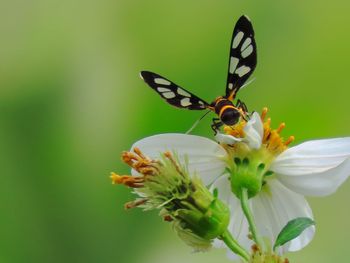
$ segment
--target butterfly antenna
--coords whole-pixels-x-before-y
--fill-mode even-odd
[[[192,131],[199,123],[207,114],[211,112],[211,110],[208,110],[207,112],[196,121],[186,133],[187,134],[191,133]]]

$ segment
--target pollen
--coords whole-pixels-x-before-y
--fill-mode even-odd
[[[233,136],[237,138],[243,138],[244,136],[244,130],[243,130],[247,122],[244,120],[241,121],[233,126],[226,126],[224,127],[224,131],[225,133]]]
[[[264,133],[262,142],[268,150],[274,154],[279,154],[285,150],[287,149],[288,145],[294,141],[294,136],[291,136],[285,141],[281,135],[282,130],[286,127],[285,123],[281,123],[278,127],[277,129],[272,129],[271,126],[271,118],[266,118],[268,110],[266,107],[262,110],[261,117],[261,119],[263,123],[263,125]]]
[[[275,130],[271,126],[271,118],[267,118],[268,108],[264,107],[262,111],[260,116],[263,123],[263,134],[262,143],[268,151],[275,155],[279,154],[288,148],[288,145],[294,141],[294,136],[290,136],[287,140],[284,140],[281,134],[287,124],[281,123]],[[225,133],[233,136],[237,138],[245,138],[244,128],[248,122],[242,119],[240,122],[233,126],[225,126],[224,129]]]
[[[112,172],[110,177],[112,180],[112,184],[121,184],[133,188],[140,188],[144,187],[144,184],[148,176],[153,176],[158,172],[157,161],[152,160],[142,154],[142,152],[138,148],[134,148],[132,152],[122,152],[122,160],[132,168],[138,172],[141,176],[121,175]]]
[[[157,162],[148,158],[148,157],[144,156],[140,150],[136,147],[135,147],[132,152],[123,152],[122,155],[122,160],[132,168],[136,170],[138,172],[144,175],[152,175],[156,173],[157,171]]]
[[[112,172],[110,177],[112,180],[112,184],[122,184],[129,187],[135,188],[139,188],[144,186],[144,182],[145,180],[144,176],[137,176],[123,175],[119,175],[113,172]]]

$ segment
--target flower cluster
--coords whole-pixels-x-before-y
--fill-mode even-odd
[[[145,156],[136,146],[132,152],[124,152],[122,156],[123,161],[133,168],[137,174],[136,176],[120,175],[112,172],[111,177],[113,184],[122,184],[129,187],[134,188],[139,198],[124,205],[128,209],[136,207],[141,207],[147,210],[159,209],[161,214],[165,221],[173,222],[174,227],[178,234],[185,242],[193,247],[198,251],[204,251],[211,247],[213,239],[217,238],[221,239],[229,237],[226,232],[230,216],[228,206],[217,198],[217,192],[211,193],[196,175],[190,176],[186,164],[181,166],[177,160],[176,156],[167,151],[157,159],[153,160]],[[237,249],[244,250],[238,246]]]
[[[304,196],[324,196],[333,193],[350,176],[350,137],[318,140],[305,142],[293,147],[287,148],[294,139],[291,135],[286,141],[282,138],[281,133],[286,124],[282,124],[276,129],[271,128],[271,120],[266,118],[267,109],[263,109],[261,116],[255,112],[250,116],[249,121],[242,120],[234,126],[224,128],[225,134],[220,133],[215,136],[215,141],[195,135],[169,133],[148,137],[136,142],[132,147],[136,153],[123,153],[123,160],[132,167],[132,176],[121,176],[112,174],[113,183],[120,183],[135,188],[135,192],[141,198],[127,204],[127,208],[139,206],[149,209],[161,209],[161,215],[168,221],[173,221],[178,233],[189,244],[200,250],[208,248],[213,241],[216,247],[228,246],[228,256],[234,260],[239,256],[248,262],[287,262],[279,256],[287,252],[300,250],[312,240],[315,230],[312,211]],[[298,235],[287,236],[291,229]]]

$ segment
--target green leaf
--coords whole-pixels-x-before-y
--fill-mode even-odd
[[[275,251],[276,247],[281,246],[297,237],[307,228],[315,224],[315,223],[312,219],[304,217],[300,217],[292,220],[288,222],[286,226],[282,229],[278,236],[273,248]]]

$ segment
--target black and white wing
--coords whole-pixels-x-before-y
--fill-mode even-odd
[[[196,96],[167,79],[155,73],[147,71],[141,71],[140,75],[143,80],[153,89],[164,99],[170,104],[176,107],[180,108],[184,108],[192,110],[203,110],[208,108],[209,104]]]
[[[257,60],[256,45],[254,37],[254,31],[251,22],[247,16],[241,16],[237,22],[234,29],[230,49],[230,56],[229,61],[227,82],[226,91],[226,98],[233,100],[238,91],[243,85],[253,72],[257,64]]]

